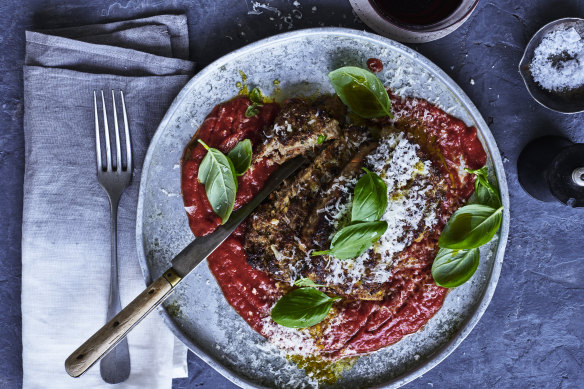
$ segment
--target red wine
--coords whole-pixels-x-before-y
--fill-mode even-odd
[[[453,13],[461,4],[463,0],[369,0],[372,4],[384,17],[397,24],[416,25],[430,25],[445,19]]]

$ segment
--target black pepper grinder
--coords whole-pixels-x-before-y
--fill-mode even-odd
[[[517,161],[518,179],[523,189],[534,198],[546,202],[559,201],[571,207],[584,207],[584,144],[575,144],[566,138],[558,136],[544,136],[533,141],[526,145],[522,151]]]

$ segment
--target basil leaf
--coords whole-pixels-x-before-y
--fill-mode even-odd
[[[236,193],[238,188],[238,183],[236,171],[233,163],[230,158],[227,157],[227,158],[230,168],[234,182]]]
[[[285,295],[276,303],[271,312],[272,319],[277,323],[283,326],[293,328],[304,328],[313,326],[319,323],[326,317],[332,306],[333,302],[341,299],[337,297],[332,298],[321,292],[313,288],[305,287],[293,291]]]
[[[476,175],[475,184],[475,193],[477,202],[481,204],[490,206],[494,208],[499,208],[501,205],[501,201],[498,190],[489,182],[488,178],[488,174],[487,167],[485,166],[480,169],[474,170],[468,169],[464,169],[469,173]]]
[[[372,221],[368,222],[360,222],[343,228],[335,234],[332,240],[330,250],[312,252],[312,256],[321,255],[332,255],[340,259],[351,259],[360,255],[366,251],[384,234],[387,229],[388,225],[386,221]]]
[[[476,200],[481,204],[472,204],[461,208],[454,213],[446,225],[441,235],[438,243],[441,248],[436,257],[432,267],[432,273],[436,284],[445,287],[456,287],[467,281],[475,272],[479,263],[479,252],[478,247],[490,241],[499,228],[502,220],[502,207],[499,192],[488,180],[488,170],[486,166],[476,170],[464,169],[468,172],[475,175],[475,190]]]
[[[364,69],[349,66],[340,68],[333,71],[328,74],[331,83],[337,94],[344,104],[348,106],[355,114],[364,118],[373,118],[385,116],[391,116],[391,102],[384,86],[378,78],[372,73]]]
[[[249,98],[252,103],[250,106],[248,106],[245,112],[245,116],[248,118],[255,116],[259,114],[259,110],[258,107],[262,107],[263,105],[263,100],[261,92],[258,88],[253,88],[249,95]]]
[[[319,145],[325,142],[323,141],[326,141],[327,137],[327,135],[323,134],[322,134],[318,136],[317,140],[317,144],[319,144]]]
[[[255,116],[259,114],[258,104],[254,103],[247,107],[247,108],[245,112],[245,117],[249,118]]]
[[[478,247],[490,241],[497,231],[501,223],[502,217],[502,207],[496,209],[488,206],[477,204],[470,204],[459,209],[452,215],[441,234],[438,244],[440,248],[461,249],[469,249]]]
[[[478,177],[482,177],[487,178],[488,176],[488,170],[487,166],[483,166],[482,168],[474,170],[472,169],[465,168],[464,170],[469,173],[472,174],[476,175]]]
[[[241,141],[228,153],[228,157],[233,163],[236,175],[239,176],[243,175],[249,168],[251,164],[252,156],[252,145],[250,139],[246,139]]]
[[[387,194],[387,187],[384,181],[376,174],[363,167],[365,173],[357,182],[354,191],[354,198],[352,208],[352,212],[351,221],[377,221],[382,217],[386,210],[388,201]]]
[[[312,280],[309,278],[300,278],[302,279],[297,279],[294,283],[294,285],[299,287],[303,287],[307,286],[308,287],[324,287],[324,285],[317,284]]]
[[[433,262],[432,269],[432,275],[436,284],[443,287],[452,288],[462,284],[472,277],[479,265],[479,249],[475,248],[470,250],[454,250],[441,248]]]
[[[199,141],[208,151],[201,163],[198,173],[198,179],[205,187],[206,194],[213,210],[222,220],[222,225],[227,221],[233,209],[235,201],[235,197],[237,189],[237,180],[233,164],[230,159],[217,149],[208,147],[200,138]]]
[[[260,88],[253,88],[249,95],[249,99],[253,102],[251,103],[262,104],[263,102],[262,95],[260,90],[258,89]]]
[[[501,201],[497,193],[490,189],[486,186],[481,184],[477,184],[478,180],[475,183],[475,187],[476,201],[480,204],[486,205],[495,208],[501,207]]]

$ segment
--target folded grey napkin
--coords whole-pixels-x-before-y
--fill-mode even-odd
[[[26,32],[26,54],[24,70],[24,101],[25,165],[22,243],[22,320],[24,388],[94,388],[108,386],[101,379],[98,368],[93,368],[79,379],[70,378],[64,370],[64,360],[105,322],[110,273],[109,202],[96,177],[93,91],[103,89],[111,105],[111,89],[124,91],[130,127],[135,168],[132,183],[121,198],[118,217],[118,248],[122,305],[126,305],[145,287],[136,253],[135,234],[136,209],[142,162],[150,139],[171,102],[193,73],[195,64],[184,59],[188,56],[188,33],[185,15],[161,15],[143,19],[39,32]],[[128,337],[132,369],[129,379],[117,388],[171,388],[174,338],[159,315],[149,315]]]
[[[100,24],[64,28],[42,31],[46,34],[59,36],[83,41],[91,43],[100,43],[148,52],[148,53],[169,56],[182,59],[189,59],[189,45],[186,15],[159,15],[145,18]],[[158,40],[169,40],[171,44],[159,44]],[[168,51],[172,55],[165,55]]]

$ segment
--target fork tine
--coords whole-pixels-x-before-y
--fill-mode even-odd
[[[112,171],[112,162],[111,153],[110,140],[110,136],[107,118],[107,114],[103,90],[101,90],[102,105],[103,111],[104,133],[105,137],[106,153],[106,161],[107,171]]]
[[[98,115],[97,101],[96,92],[94,89],[93,93],[94,101],[94,109],[95,125],[96,147],[96,152],[97,168],[98,172],[102,170],[103,168],[101,157],[101,146]]]
[[[114,90],[111,90],[112,94],[113,112],[115,132],[116,155],[116,171],[121,172],[122,170],[122,163],[120,147],[120,138],[118,122]]]
[[[123,112],[124,126],[125,133],[126,149],[127,171],[132,172],[132,156],[130,136],[129,129],[128,121],[125,104],[124,96],[123,91],[120,90],[121,99]]]

